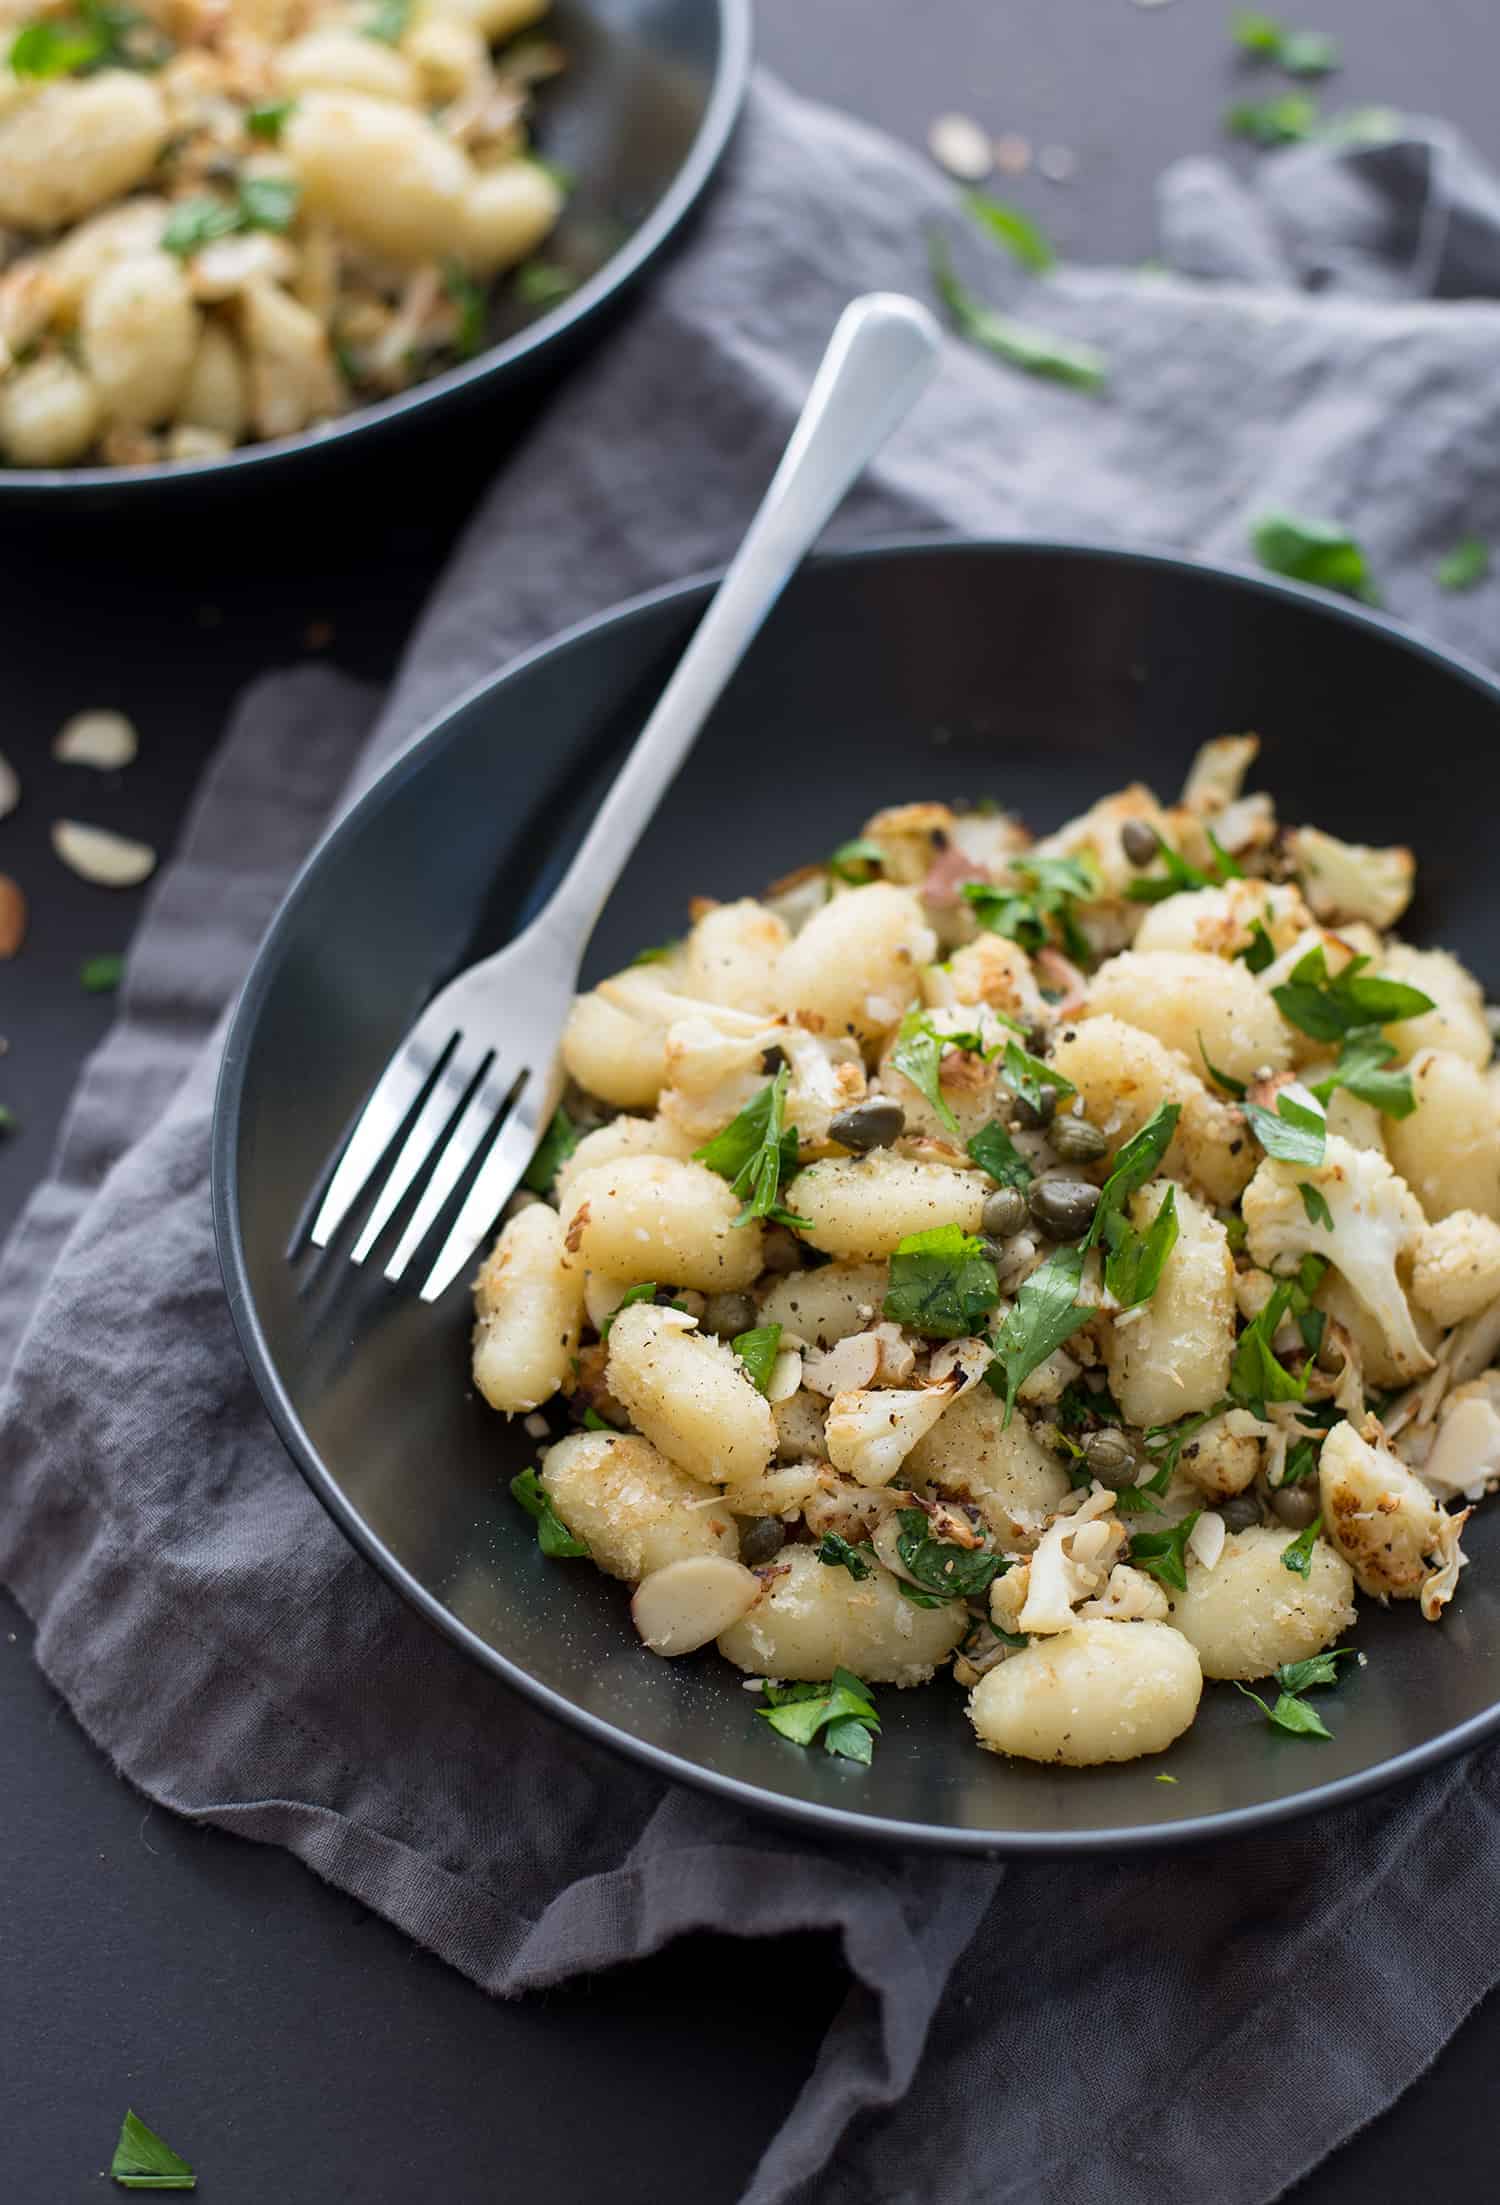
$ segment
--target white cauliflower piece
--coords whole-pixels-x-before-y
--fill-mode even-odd
[[[1074,1604],[1104,1590],[1125,1540],[1124,1528],[1109,1514],[1115,1497],[1097,1487],[1075,1514],[1055,1518],[1030,1558],[1026,1594],[1015,1628],[1023,1634],[1051,1634],[1072,1628]]]
[[[845,1391],[834,1395],[825,1429],[827,1452],[834,1466],[868,1488],[887,1485],[912,1449],[934,1427],[954,1394],[952,1385],[908,1391],[886,1389]]]
[[[1450,1516],[1438,1504],[1425,1484],[1386,1448],[1372,1444],[1347,1422],[1335,1426],[1324,1443],[1318,1473],[1324,1532],[1349,1563],[1362,1590],[1383,1600],[1420,1598],[1423,1617],[1433,1622],[1450,1596],[1465,1560],[1458,1540],[1469,1511]]]
[[[1382,931],[1392,927],[1409,907],[1415,883],[1415,861],[1410,850],[1401,846],[1378,848],[1346,843],[1313,827],[1300,827],[1289,832],[1290,854],[1309,906],[1318,919],[1335,924],[1361,920]]]
[[[1444,1403],[1431,1448],[1417,1470],[1422,1482],[1439,1499],[1447,1500],[1463,1496],[1476,1500],[1500,1481],[1500,1373],[1493,1373],[1456,1389]]]
[[[1195,755],[1179,800],[1182,807],[1209,819],[1240,796],[1244,780],[1260,749],[1259,736],[1247,734],[1214,738],[1204,743]]]
[[[1433,1358],[1421,1341],[1398,1274],[1398,1263],[1414,1250],[1426,1226],[1420,1205],[1384,1157],[1330,1135],[1321,1167],[1268,1158],[1261,1163],[1245,1192],[1242,1205],[1250,1255],[1261,1268],[1288,1271],[1307,1253],[1328,1259],[1379,1328],[1393,1362],[1404,1377],[1416,1377],[1433,1367]],[[1299,1188],[1309,1183],[1321,1194],[1333,1221],[1331,1228],[1309,1219]]]
[[[1500,1223],[1469,1210],[1458,1210],[1425,1229],[1417,1241],[1412,1276],[1412,1297],[1419,1308],[1446,1328],[1473,1316],[1500,1297]]]
[[[1233,960],[1250,946],[1258,922],[1277,953],[1291,946],[1312,926],[1311,916],[1296,885],[1247,878],[1231,880],[1224,885],[1180,892],[1149,908],[1135,938],[1134,948],[1142,954],[1159,951],[1196,952]]]
[[[1119,1621],[1169,1621],[1170,1606],[1163,1588],[1153,1577],[1126,1564],[1116,1564],[1111,1571],[1103,1593],[1082,1603],[1076,1612],[1080,1619],[1096,1617]]]

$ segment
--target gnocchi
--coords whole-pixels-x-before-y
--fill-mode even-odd
[[[581,1553],[635,1590],[630,1613],[647,1654],[681,1660],[709,1646],[761,1685],[770,1727],[861,1761],[873,1750],[872,1686],[917,1687],[951,1664],[981,1748],[1062,1768],[1164,1754],[1193,1723],[1205,1685],[1271,1682],[1270,1721],[1317,1735],[1299,1696],[1330,1679],[1360,1592],[1440,1618],[1459,1585],[1466,1506],[1500,1485],[1500,1124],[1482,991],[1453,956],[1383,938],[1411,891],[1410,856],[1279,827],[1269,796],[1241,793],[1254,738],[1209,743],[1175,805],[1134,784],[1035,845],[1016,820],[918,802],[867,822],[858,867],[809,867],[766,897],[693,901],[683,939],[577,997],[562,1044],[572,1088],[548,1138],[552,1186],[510,1215],[476,1281],[472,1375],[486,1403],[539,1435],[543,1552]],[[346,144],[417,145],[423,80],[471,64],[481,13],[452,10],[444,37],[356,70],[324,31],[307,31],[285,66],[307,90],[293,148],[315,142],[322,112],[353,116]],[[272,279],[247,278],[231,335],[189,281],[174,365],[205,434],[256,408],[252,294]],[[81,315],[143,256],[104,230],[76,245]],[[1374,1003],[1407,1014],[1348,1036],[1366,970],[1407,990]],[[423,145],[439,198],[458,174]],[[136,413],[152,419],[163,402],[146,377]]]

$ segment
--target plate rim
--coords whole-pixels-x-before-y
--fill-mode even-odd
[[[747,95],[753,50],[752,0],[705,0],[719,22],[719,50],[708,99],[686,157],[646,219],[575,292],[500,343],[401,392],[359,406],[332,421],[290,435],[243,445],[213,459],[153,462],[139,467],[106,466],[27,468],[0,466],[0,508],[33,506],[52,511],[78,499],[99,502],[229,484],[241,488],[248,473],[258,482],[319,452],[345,449],[353,439],[388,434],[408,416],[443,405],[526,363],[533,365],[596,319],[633,288],[666,249],[698,205],[724,157]]]
[[[745,1810],[817,1836],[873,1845],[989,1859],[1134,1855],[1248,1835],[1352,1804],[1469,1751],[1500,1731],[1500,1697],[1484,1712],[1407,1751],[1294,1796],[1146,1826],[1055,1833],[916,1824],[774,1793],[639,1739],[556,1691],[482,1639],[419,1582],[345,1497],[303,1425],[276,1368],[257,1312],[246,1265],[236,1166],[245,1072],[264,999],[280,967],[291,921],[324,857],[361,832],[364,819],[396,799],[410,774],[452,739],[470,707],[535,665],[654,610],[703,597],[722,577],[722,566],[650,589],[578,620],[473,683],[420,729],[318,841],[299,867],[258,947],[234,1002],[216,1079],[210,1141],[210,1185],[216,1248],[232,1322],[257,1392],[281,1441],[314,1494],[358,1552],[435,1628],[510,1689],[606,1751]],[[985,537],[907,533],[816,554],[801,571],[973,554],[1076,556],[1241,585],[1377,635],[1474,687],[1500,714],[1500,676],[1385,613],[1247,566],[1194,558],[1173,550],[1078,538],[1018,535]]]

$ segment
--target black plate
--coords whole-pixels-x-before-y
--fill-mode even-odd
[[[418,417],[489,399],[559,368],[664,248],[699,200],[726,147],[746,89],[750,54],[750,0],[557,0],[543,27],[568,49],[569,68],[539,91],[537,149],[576,178],[566,210],[544,253],[579,277],[578,289],[550,310],[525,309],[502,289],[491,314],[488,350],[410,389],[297,435],[238,447],[222,459],[132,467],[0,468],[0,505],[55,507],[62,498],[94,508],[173,492],[202,494],[230,481],[237,492],[306,463],[310,456],[389,436]]]
[[[274,1421],[314,1489],[354,1541],[427,1616],[484,1664],[554,1713],[670,1775],[840,1833],[971,1850],[1126,1849],[1243,1829],[1361,1793],[1481,1739],[1500,1721],[1500,1512],[1474,1519],[1471,1567],[1443,1624],[1364,1603],[1354,1641],[1371,1658],[1321,1700],[1333,1743],[1280,1736],[1229,1686],[1210,1687],[1196,1726],[1166,1759],[1075,1773],[1004,1763],[977,1750],[954,1686],[882,1696],[886,1728],[869,1771],[787,1745],[754,1719],[738,1675],[711,1655],[667,1664],[634,1641],[623,1588],[583,1565],[545,1562],[505,1483],[535,1449],[468,1392],[469,1297],[459,1285],[434,1309],[345,1261],[355,1221],[327,1257],[285,1258],[310,1190],[385,1059],[436,982],[504,941],[549,882],[688,635],[708,591],[698,581],[645,599],[574,631],[470,695],[382,778],[338,828],[298,881],[259,955],[232,1024],[218,1098],[214,1151],[216,1217],[226,1281],[243,1345]],[[1356,839],[1410,841],[1423,868],[1410,934],[1449,945],[1492,981],[1500,970],[1491,842],[1500,803],[1500,686],[1378,618],[1294,587],[1160,557],[1079,546],[926,542],[825,559],[800,574],[753,650],[605,910],[586,971],[591,979],[680,928],[689,894],[742,895],[836,844],[879,805],[914,797],[993,797],[1045,828],[1137,775],[1172,795],[1198,742],[1226,729],[1263,731],[1262,773],[1283,811]]]

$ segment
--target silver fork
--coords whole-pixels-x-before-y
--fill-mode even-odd
[[[503,1121],[420,1292],[435,1301],[462,1271],[518,1185],[557,1106],[564,1081],[557,1048],[587,940],[623,866],[768,612],[855,478],[904,416],[935,370],[941,340],[933,317],[912,298],[874,293],[852,302],[839,320],[787,449],[746,536],[557,890],[515,942],[456,977],[436,995],[388,1062],[342,1153],[310,1233],[314,1246],[325,1247],[376,1174],[412,1109],[421,1103],[350,1253],[355,1264],[365,1261],[398,1208],[426,1172],[425,1185],[384,1271],[398,1281],[498,1122]]]

